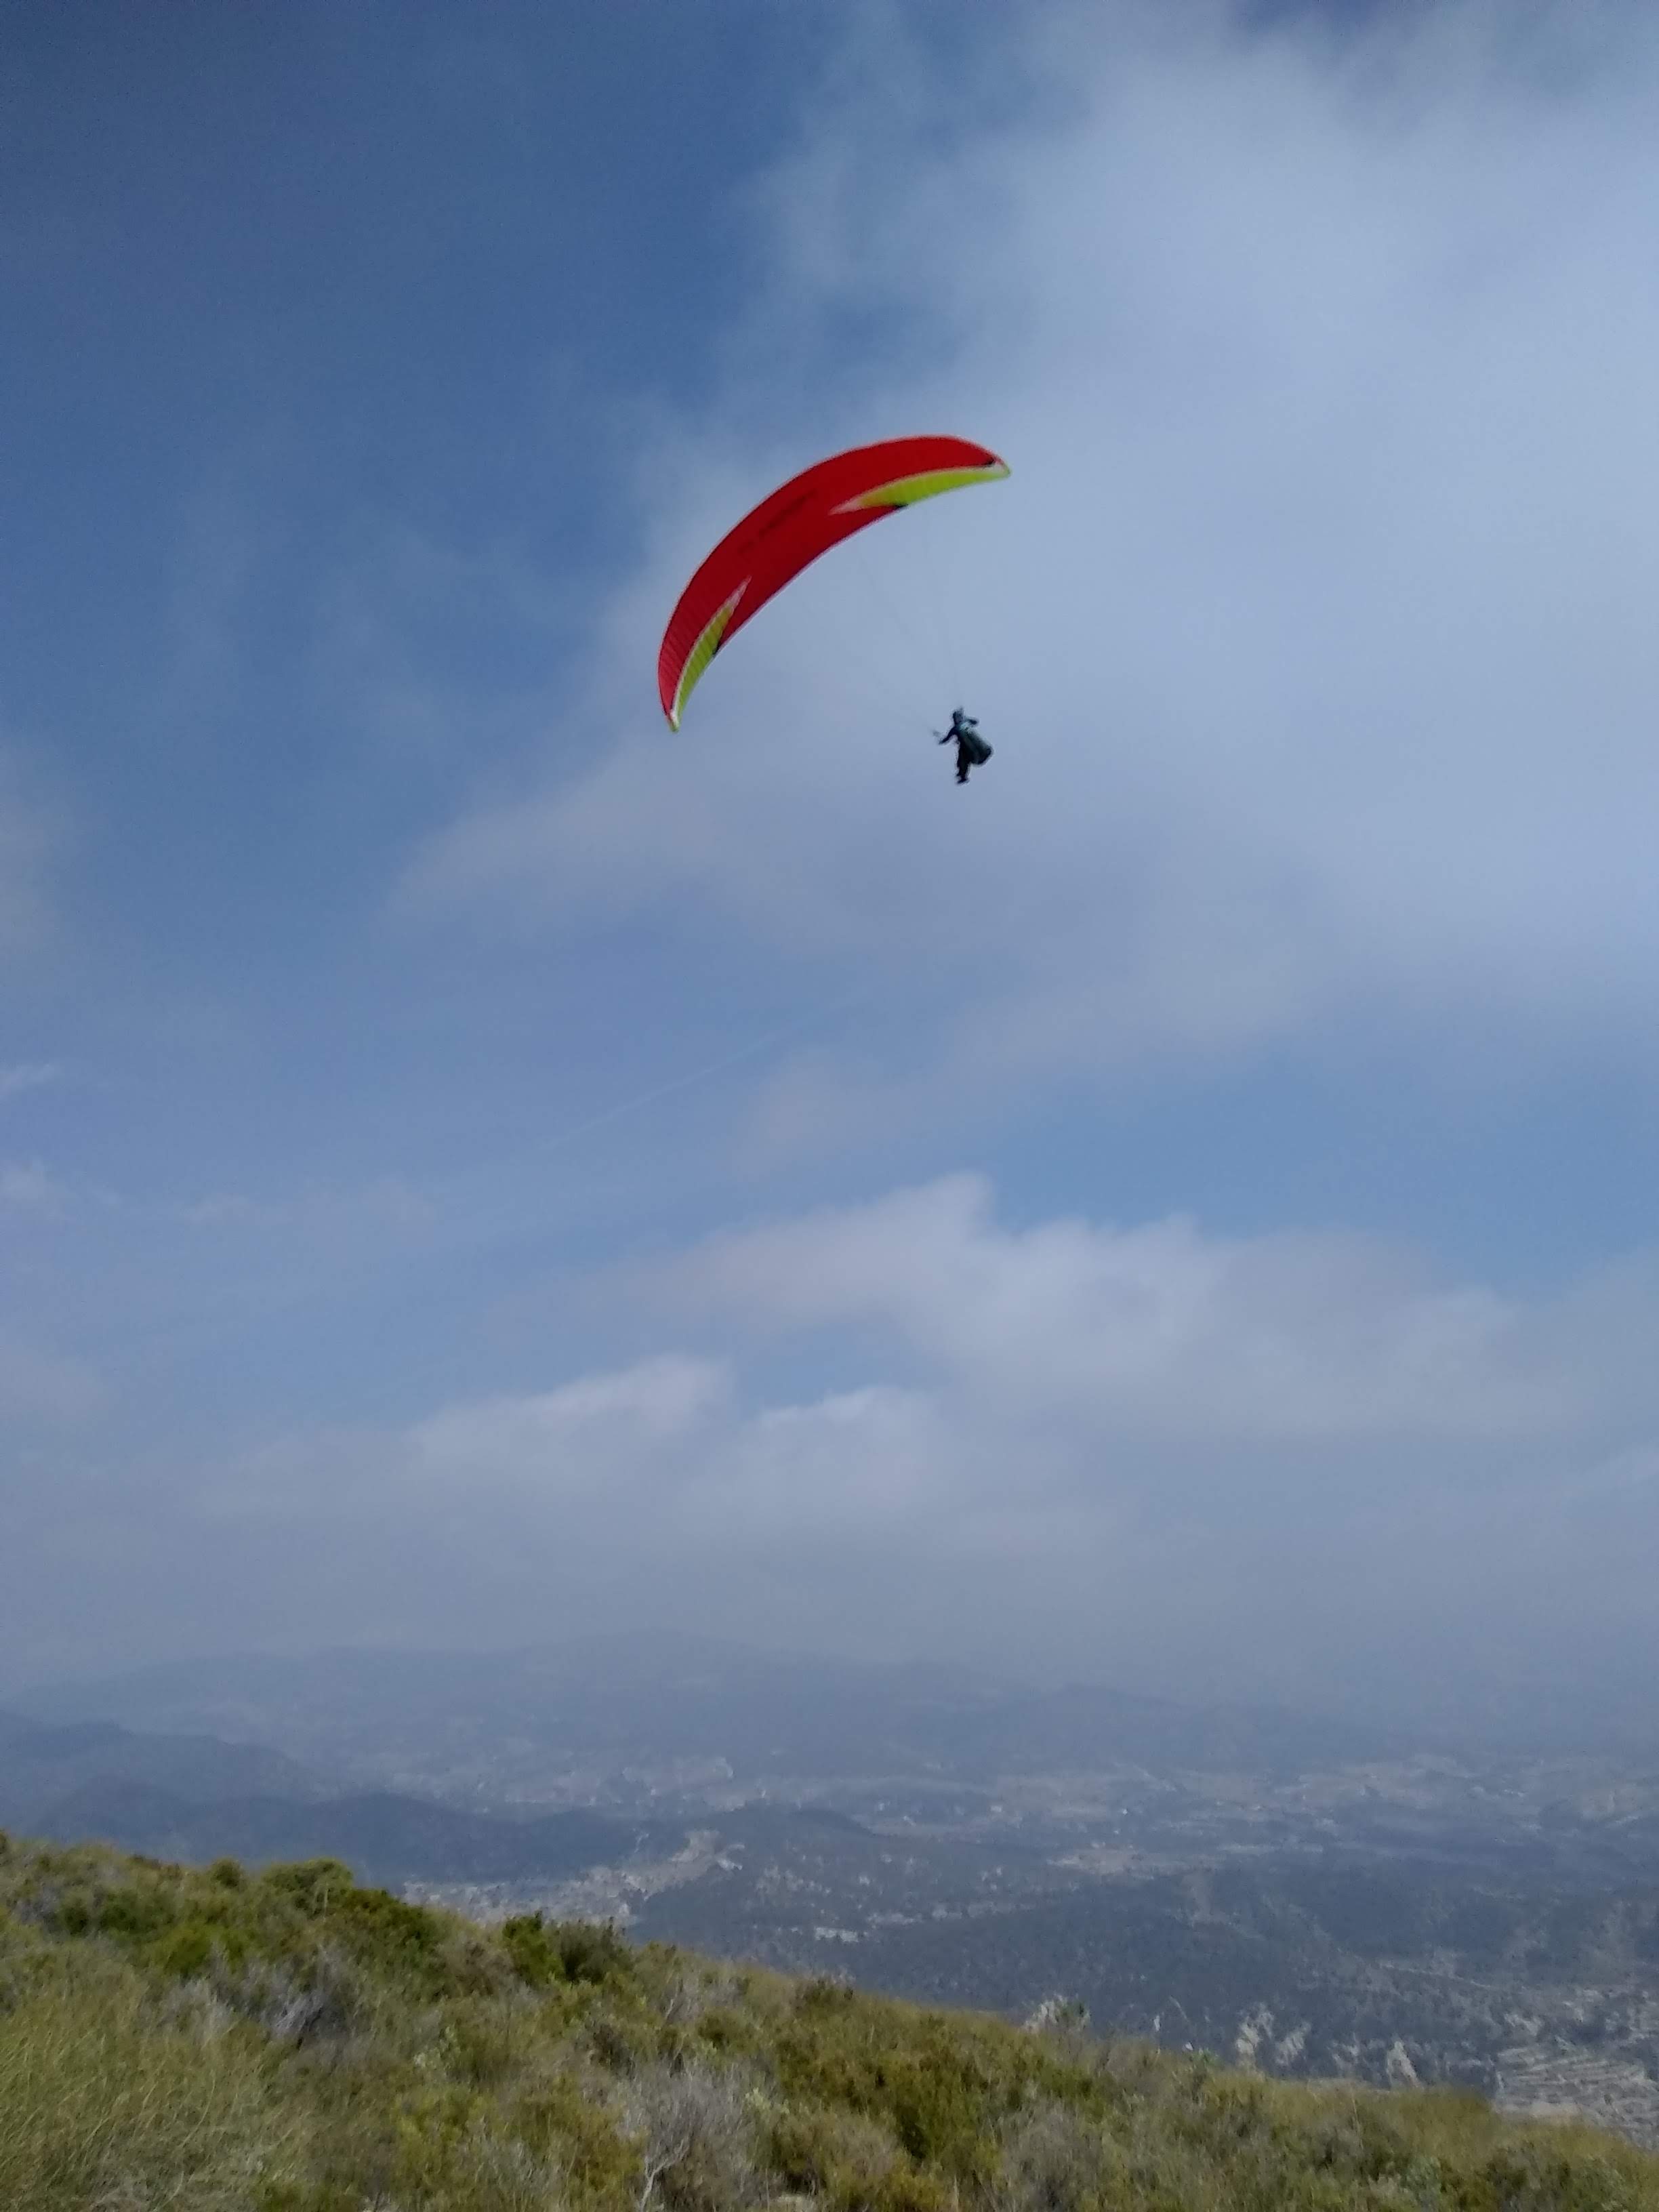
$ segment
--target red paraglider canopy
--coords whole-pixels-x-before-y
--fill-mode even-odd
[[[678,730],[688,696],[717,651],[773,596],[821,554],[883,516],[940,492],[1007,476],[1008,467],[988,448],[949,436],[921,436],[889,441],[848,451],[818,463],[786,483],[744,518],[706,558],[685,588],[669,623],[659,655],[659,697],[671,726]]]

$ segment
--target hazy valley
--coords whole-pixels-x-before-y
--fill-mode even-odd
[[[0,1729],[0,1824],[63,1839],[94,1835],[162,1859],[344,1857],[362,1877],[489,1919],[540,1908],[776,1966],[839,1973],[872,1988],[1024,2016],[1054,1996],[1085,2005],[1095,2024],[1281,2074],[1468,2082],[1518,2106],[1574,2104],[1659,2143],[1659,1759],[1634,1741],[1585,1753],[1433,1743],[1279,1711],[1186,1708],[1096,1688],[1028,1691],[943,1668],[868,1668],[709,1645],[586,1645],[486,1656],[355,1653],[180,1667],[16,1697]]]

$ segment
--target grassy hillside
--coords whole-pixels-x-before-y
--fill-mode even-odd
[[[14,2212],[716,2212],[811,2197],[830,2212],[1331,2212],[1358,2206],[1429,2212],[1659,2212],[1659,2160],[1588,2130],[1506,2124],[1470,2095],[1291,2087],[1082,2035],[1063,2013],[1041,2031],[859,1996],[837,1984],[719,1966],[659,1946],[633,1951],[604,1929],[520,1919],[492,1931],[356,1885],[339,1863],[322,1859],[248,1875],[233,1861],[195,1872],[88,1847],[55,1850],[0,1838],[0,2204]]]

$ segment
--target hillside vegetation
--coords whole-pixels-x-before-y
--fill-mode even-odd
[[[26,2212],[720,2212],[808,2198],[831,2212],[1332,2212],[1354,2206],[1437,2212],[1659,2212],[1659,2160],[1588,2130],[1506,2123],[1471,2094],[1291,2086],[1085,2035],[1062,2007],[1035,2029],[858,1995],[839,1984],[721,1966],[661,1946],[631,1948],[605,1928],[521,1917],[492,1930],[356,1884],[340,1863],[321,1859],[249,1874],[232,1860],[193,1871],[90,1847],[39,1847],[0,1838],[0,2207]]]

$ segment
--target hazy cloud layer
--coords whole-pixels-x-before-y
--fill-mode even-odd
[[[1352,1237],[1218,1240],[1182,1221],[1122,1231],[1073,1218],[1011,1228],[975,1178],[955,1178],[695,1247],[631,1285],[661,1313],[664,1337],[708,1348],[667,1352],[547,1390],[449,1402],[406,1426],[350,1427],[252,1448],[167,1512],[162,1542],[183,1537],[210,1580],[205,1614],[278,1642],[322,1633],[350,1589],[356,1633],[397,1641],[526,1638],[639,1618],[882,1652],[945,1651],[1054,1673],[1106,1674],[1152,1688],[1402,1705],[1455,1703],[1492,1681],[1543,1680],[1585,1692],[1646,1633],[1650,1547],[1659,1536],[1659,1391],[1649,1352],[1659,1323],[1659,1266],[1631,1266],[1529,1300],[1441,1278],[1416,1255]],[[861,1381],[805,1395],[775,1379],[779,1349],[831,1334]],[[116,1606],[140,1628],[148,1607],[130,1591]]]

